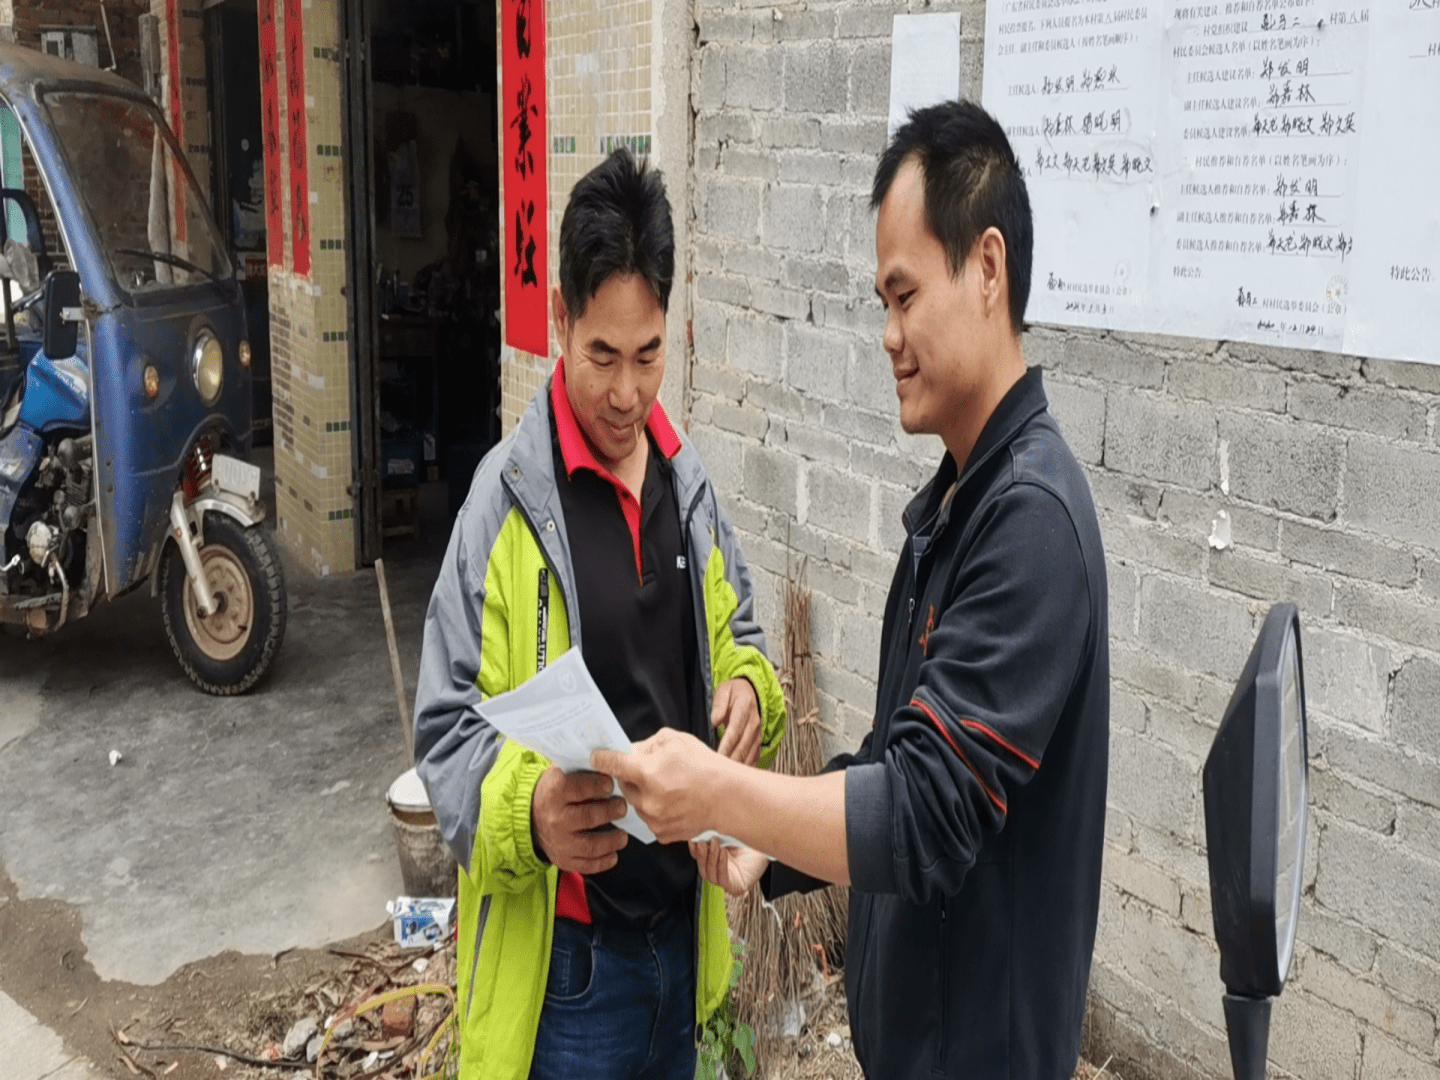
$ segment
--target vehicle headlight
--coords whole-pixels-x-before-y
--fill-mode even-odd
[[[210,332],[203,332],[195,343],[192,354],[192,377],[203,401],[207,406],[212,405],[217,401],[221,391],[223,380],[223,351],[217,339]]]

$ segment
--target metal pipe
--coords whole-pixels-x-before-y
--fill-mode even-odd
[[[173,536],[179,548],[201,615],[206,618],[215,613],[216,603],[207,581],[204,577],[198,550],[190,531],[189,524],[185,510],[183,491],[176,490],[172,498],[170,517]]]
[[[111,61],[108,67],[103,70],[114,73],[117,69],[117,60],[113,45],[113,39],[111,33],[110,25],[108,21],[108,13],[105,4],[105,0],[101,0],[100,5],[101,13],[107,40],[107,48],[110,55]]]
[[[56,555],[53,551],[49,557],[50,568],[52,577],[58,577],[62,588],[62,602],[59,620],[55,628],[57,632],[67,623],[70,600],[70,591],[67,579]]]

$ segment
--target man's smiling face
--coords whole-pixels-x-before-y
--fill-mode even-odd
[[[639,274],[616,275],[604,281],[578,318],[569,319],[558,287],[553,294],[554,314],[564,357],[566,393],[578,424],[598,461],[612,472],[635,451],[660,389],[665,367],[665,313],[651,288]]]
[[[876,226],[876,291],[888,312],[883,344],[892,362],[902,426],[909,433],[945,434],[975,401],[977,389],[988,379],[988,363],[995,346],[993,320],[987,320],[980,290],[981,273],[976,265],[979,243],[958,274],[953,273],[944,247],[925,222],[923,172],[913,157],[901,165],[879,208]]]

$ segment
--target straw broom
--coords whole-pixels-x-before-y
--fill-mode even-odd
[[[756,1053],[762,1068],[780,1044],[783,1013],[790,1004],[812,994],[819,975],[833,977],[842,963],[848,916],[848,888],[830,886],[809,894],[784,896],[771,905],[764,901],[758,888],[728,902],[731,930],[747,947],[743,957],[744,970],[735,997],[737,1018],[753,1027],[757,1035]],[[801,580],[787,577],[785,597],[785,630],[781,682],[785,691],[789,723],[773,767],[783,774],[803,776],[816,775],[824,765],[811,647],[811,593]]]

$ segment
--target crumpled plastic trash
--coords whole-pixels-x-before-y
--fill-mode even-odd
[[[402,896],[386,904],[387,913],[393,918],[395,942],[403,948],[426,948],[442,946],[449,937],[453,923],[456,902],[454,898],[415,898]]]
[[[798,1037],[805,1024],[806,1012],[803,1002],[793,1001],[787,1007],[783,1015],[781,1027],[783,1037]]]

